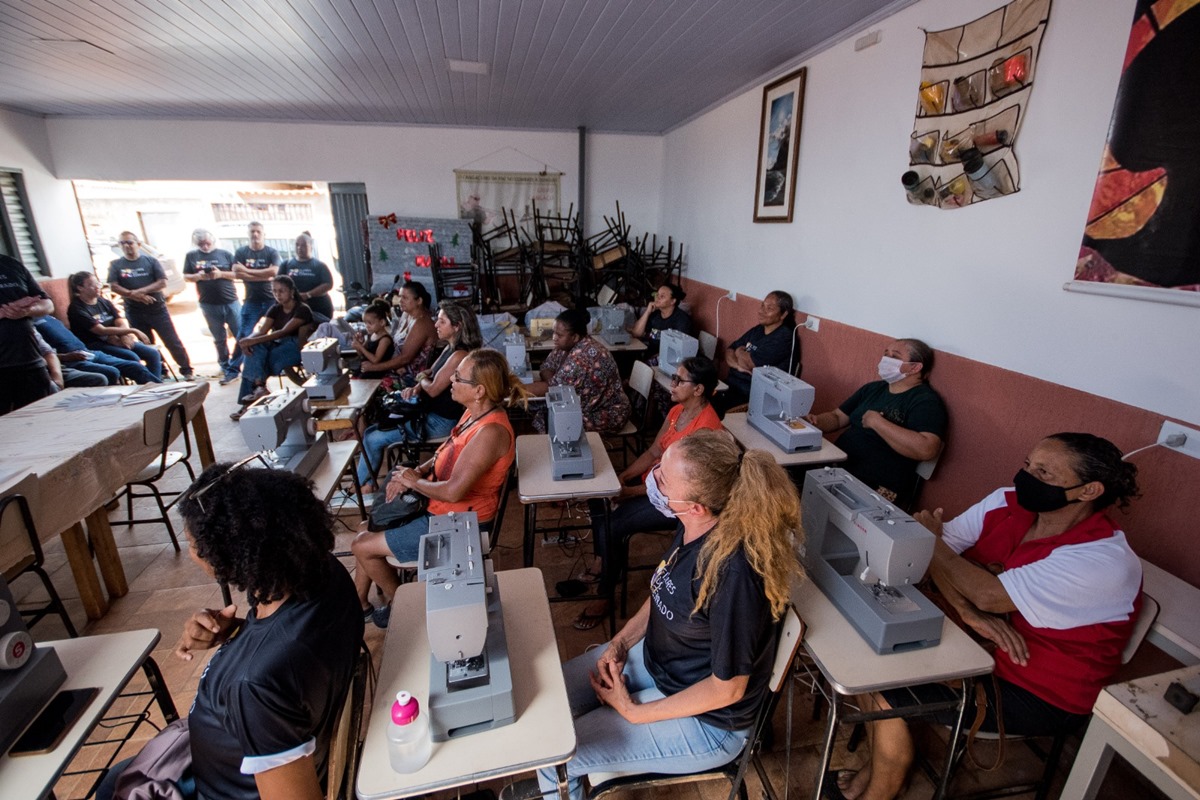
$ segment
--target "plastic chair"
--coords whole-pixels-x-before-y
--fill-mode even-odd
[[[1017,736],[1005,734],[1004,742],[1023,742],[1044,761],[1042,773],[1035,782],[998,787],[968,794],[954,795],[954,800],[981,800],[1033,792],[1036,800],[1045,800],[1051,788],[1068,738],[1082,730],[1078,729],[1057,734],[1053,737]],[[1142,603],[1129,640],[1122,652],[1121,664],[1127,664],[1133,658],[1158,616],[1160,605],[1152,596],[1142,592]],[[999,734],[992,732],[977,732],[974,738],[978,741],[1000,741]],[[956,745],[959,751],[955,757],[955,767],[960,762],[966,750],[965,730],[962,741]],[[1036,744],[1037,739],[1051,738],[1050,750],[1044,750]]]
[[[931,479],[942,454],[944,454],[946,447],[944,441],[942,446],[933,458],[920,462],[916,465],[913,486],[909,502],[904,510],[910,513],[915,509],[921,491],[925,482]]]
[[[652,773],[638,774],[593,773],[587,777],[593,788],[589,795],[592,800],[597,800],[616,790],[666,786],[702,781],[727,780],[730,785],[730,800],[736,796],[746,800],[748,796],[744,781],[749,767],[753,765],[768,793],[773,797],[772,785],[759,756],[764,733],[770,729],[770,722],[781,690],[790,673],[803,636],[804,625],[794,608],[789,604],[779,624],[779,636],[767,691],[756,712],[750,735],[740,755],[726,765],[701,772],[677,775]]]
[[[651,394],[654,383],[654,370],[643,361],[634,361],[628,384],[631,401],[636,401],[635,394],[641,398],[642,412],[639,420],[628,420],[619,432],[607,436],[620,438],[622,456],[627,464],[630,454],[639,454],[648,446],[646,441],[652,410]]]
[[[698,335],[699,347],[702,355],[711,360],[715,360],[716,349],[718,340],[716,336],[705,331],[700,331]]]
[[[27,573],[37,574],[50,600],[45,605],[34,608],[20,609],[19,613],[27,620],[28,626],[32,626],[50,614],[58,614],[70,638],[76,638],[78,634],[57,591],[44,568],[44,555],[27,500],[22,494],[11,494],[0,500],[0,532],[4,532],[5,542],[15,542],[18,537],[10,536],[10,532],[4,530],[4,520],[11,505],[18,509],[21,524],[28,539],[29,547],[28,552],[20,554],[15,562],[3,565],[3,580],[11,585],[16,578]],[[6,545],[5,552],[11,551]]]
[[[192,448],[187,423],[185,407],[182,402],[176,402],[168,407],[164,421],[160,456],[144,468],[116,497],[118,501],[124,496],[127,502],[128,519],[111,523],[130,526],[158,522],[164,523],[176,552],[181,550],[168,512],[178,498],[167,505],[163,500],[163,496],[182,495],[181,491],[161,491],[156,484],[173,467],[182,464],[193,482],[197,476],[190,462]],[[133,500],[153,496],[161,516],[149,518],[133,518]],[[175,437],[182,434],[185,446],[184,452],[171,450],[170,446]],[[145,487],[149,492],[135,492],[133,487]]]

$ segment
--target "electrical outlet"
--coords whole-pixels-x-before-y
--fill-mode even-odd
[[[809,315],[803,325],[805,328],[813,332],[818,332],[820,320],[817,317]]]
[[[1157,442],[1169,449],[1186,454],[1194,458],[1200,459],[1200,430],[1189,428],[1174,422],[1165,420],[1162,425]],[[1185,440],[1181,445],[1175,446],[1167,444],[1168,440],[1177,435],[1184,435]]]
[[[732,290],[731,290],[726,293],[725,297],[732,301],[736,302],[737,298],[737,292]]]

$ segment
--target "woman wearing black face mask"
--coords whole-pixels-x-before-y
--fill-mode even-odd
[[[1137,495],[1136,467],[1121,460],[1121,452],[1106,439],[1083,433],[1059,433],[1038,442],[1015,477],[1013,488],[1000,489],[944,525],[941,510],[920,512],[914,517],[939,537],[929,572],[940,590],[974,632],[996,643],[994,682],[985,682],[989,703],[982,730],[997,731],[996,696],[1006,732],[1018,735],[1049,735],[1083,726],[1102,687],[1111,682],[1141,605],[1141,565],[1122,533],[1103,511],[1113,504],[1124,507]],[[835,776],[844,797],[896,797],[912,759],[912,742],[903,719],[874,722],[871,765],[857,773]],[[883,708],[906,704],[906,690],[861,699]],[[946,689],[940,686],[917,687],[917,694],[930,700]]]

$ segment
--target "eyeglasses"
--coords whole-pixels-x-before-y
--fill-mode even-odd
[[[124,240],[118,240],[118,244],[122,246],[135,245],[139,243],[136,241]]]
[[[455,383],[459,383],[467,385],[478,385],[478,382],[476,381],[461,377],[457,372],[453,372],[451,377],[451,381]]]
[[[195,500],[199,506],[202,513],[207,513],[200,499],[215,486],[221,483],[256,460],[260,461],[265,468],[271,468],[262,453],[256,453],[239,461],[213,480],[203,486],[187,490],[184,495],[180,497],[180,501],[189,500]]]
[[[677,387],[681,384],[693,384],[697,382],[694,379],[688,378],[681,378],[677,375],[671,375],[670,381],[672,388]]]

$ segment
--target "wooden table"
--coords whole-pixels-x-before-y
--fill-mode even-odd
[[[937,682],[960,681],[962,688],[954,703],[958,710],[960,727],[974,677],[989,674],[993,668],[993,657],[949,620],[944,620],[941,642],[935,647],[883,655],[877,654],[851,626],[836,607],[811,580],[805,580],[793,589],[792,600],[807,627],[803,645],[833,690],[822,763],[817,770],[813,799],[822,798],[822,785],[830,764],[837,728],[840,722],[851,723],[884,717],[916,716],[936,709],[918,706],[882,712],[843,713],[843,698],[890,689]],[[949,747],[940,785],[935,793],[935,799],[943,796],[947,786],[954,749]],[[949,741],[957,742],[957,726]]]
[[[61,640],[37,645],[55,649],[67,674],[62,690],[98,687],[100,691],[55,749],[43,754],[16,757],[0,756],[0,798],[43,798],[49,796],[54,784],[139,668],[145,669],[161,711],[168,722],[178,715],[150,654],[161,637],[157,630],[147,629]],[[108,757],[115,756],[119,748],[109,747]],[[127,732],[133,735],[136,726]]]
[[[1106,687],[1098,697],[1093,710],[1093,715],[1061,796],[1065,800],[1081,800],[1095,797],[1114,754],[1119,754],[1166,795],[1176,800],[1195,800],[1200,797],[1200,711],[1185,715],[1166,702],[1163,696],[1169,684],[1178,681],[1193,693],[1200,694],[1200,666],[1190,666],[1178,670]]]
[[[747,413],[731,413],[724,416],[723,425],[745,449],[757,449],[769,452],[781,467],[808,467],[841,462],[847,459],[846,453],[823,437],[819,449],[787,453],[773,441],[749,424]]]
[[[540,571],[531,568],[497,572],[512,675],[516,720],[510,725],[435,744],[430,761],[416,773],[400,774],[391,770],[387,750],[386,728],[390,718],[390,708],[398,691],[410,691],[427,709],[431,659],[426,626],[424,582],[399,586],[394,601],[355,790],[359,800],[392,800],[566,763],[575,754],[576,740],[553,625]],[[560,791],[566,800],[566,772],[560,769]]]
[[[200,382],[149,403],[133,405],[123,404],[81,409],[64,409],[58,405],[64,398],[115,390],[131,395],[145,387],[107,387],[103,389],[67,389],[0,418],[0,434],[6,465],[38,475],[38,501],[31,506],[39,537],[43,543],[60,534],[88,619],[100,619],[108,608],[108,597],[121,597],[129,590],[104,505],[162,451],[161,435],[166,408],[182,396],[201,463],[205,468],[215,461],[203,406],[210,386]],[[89,548],[88,535],[108,596],[102,591]]]

